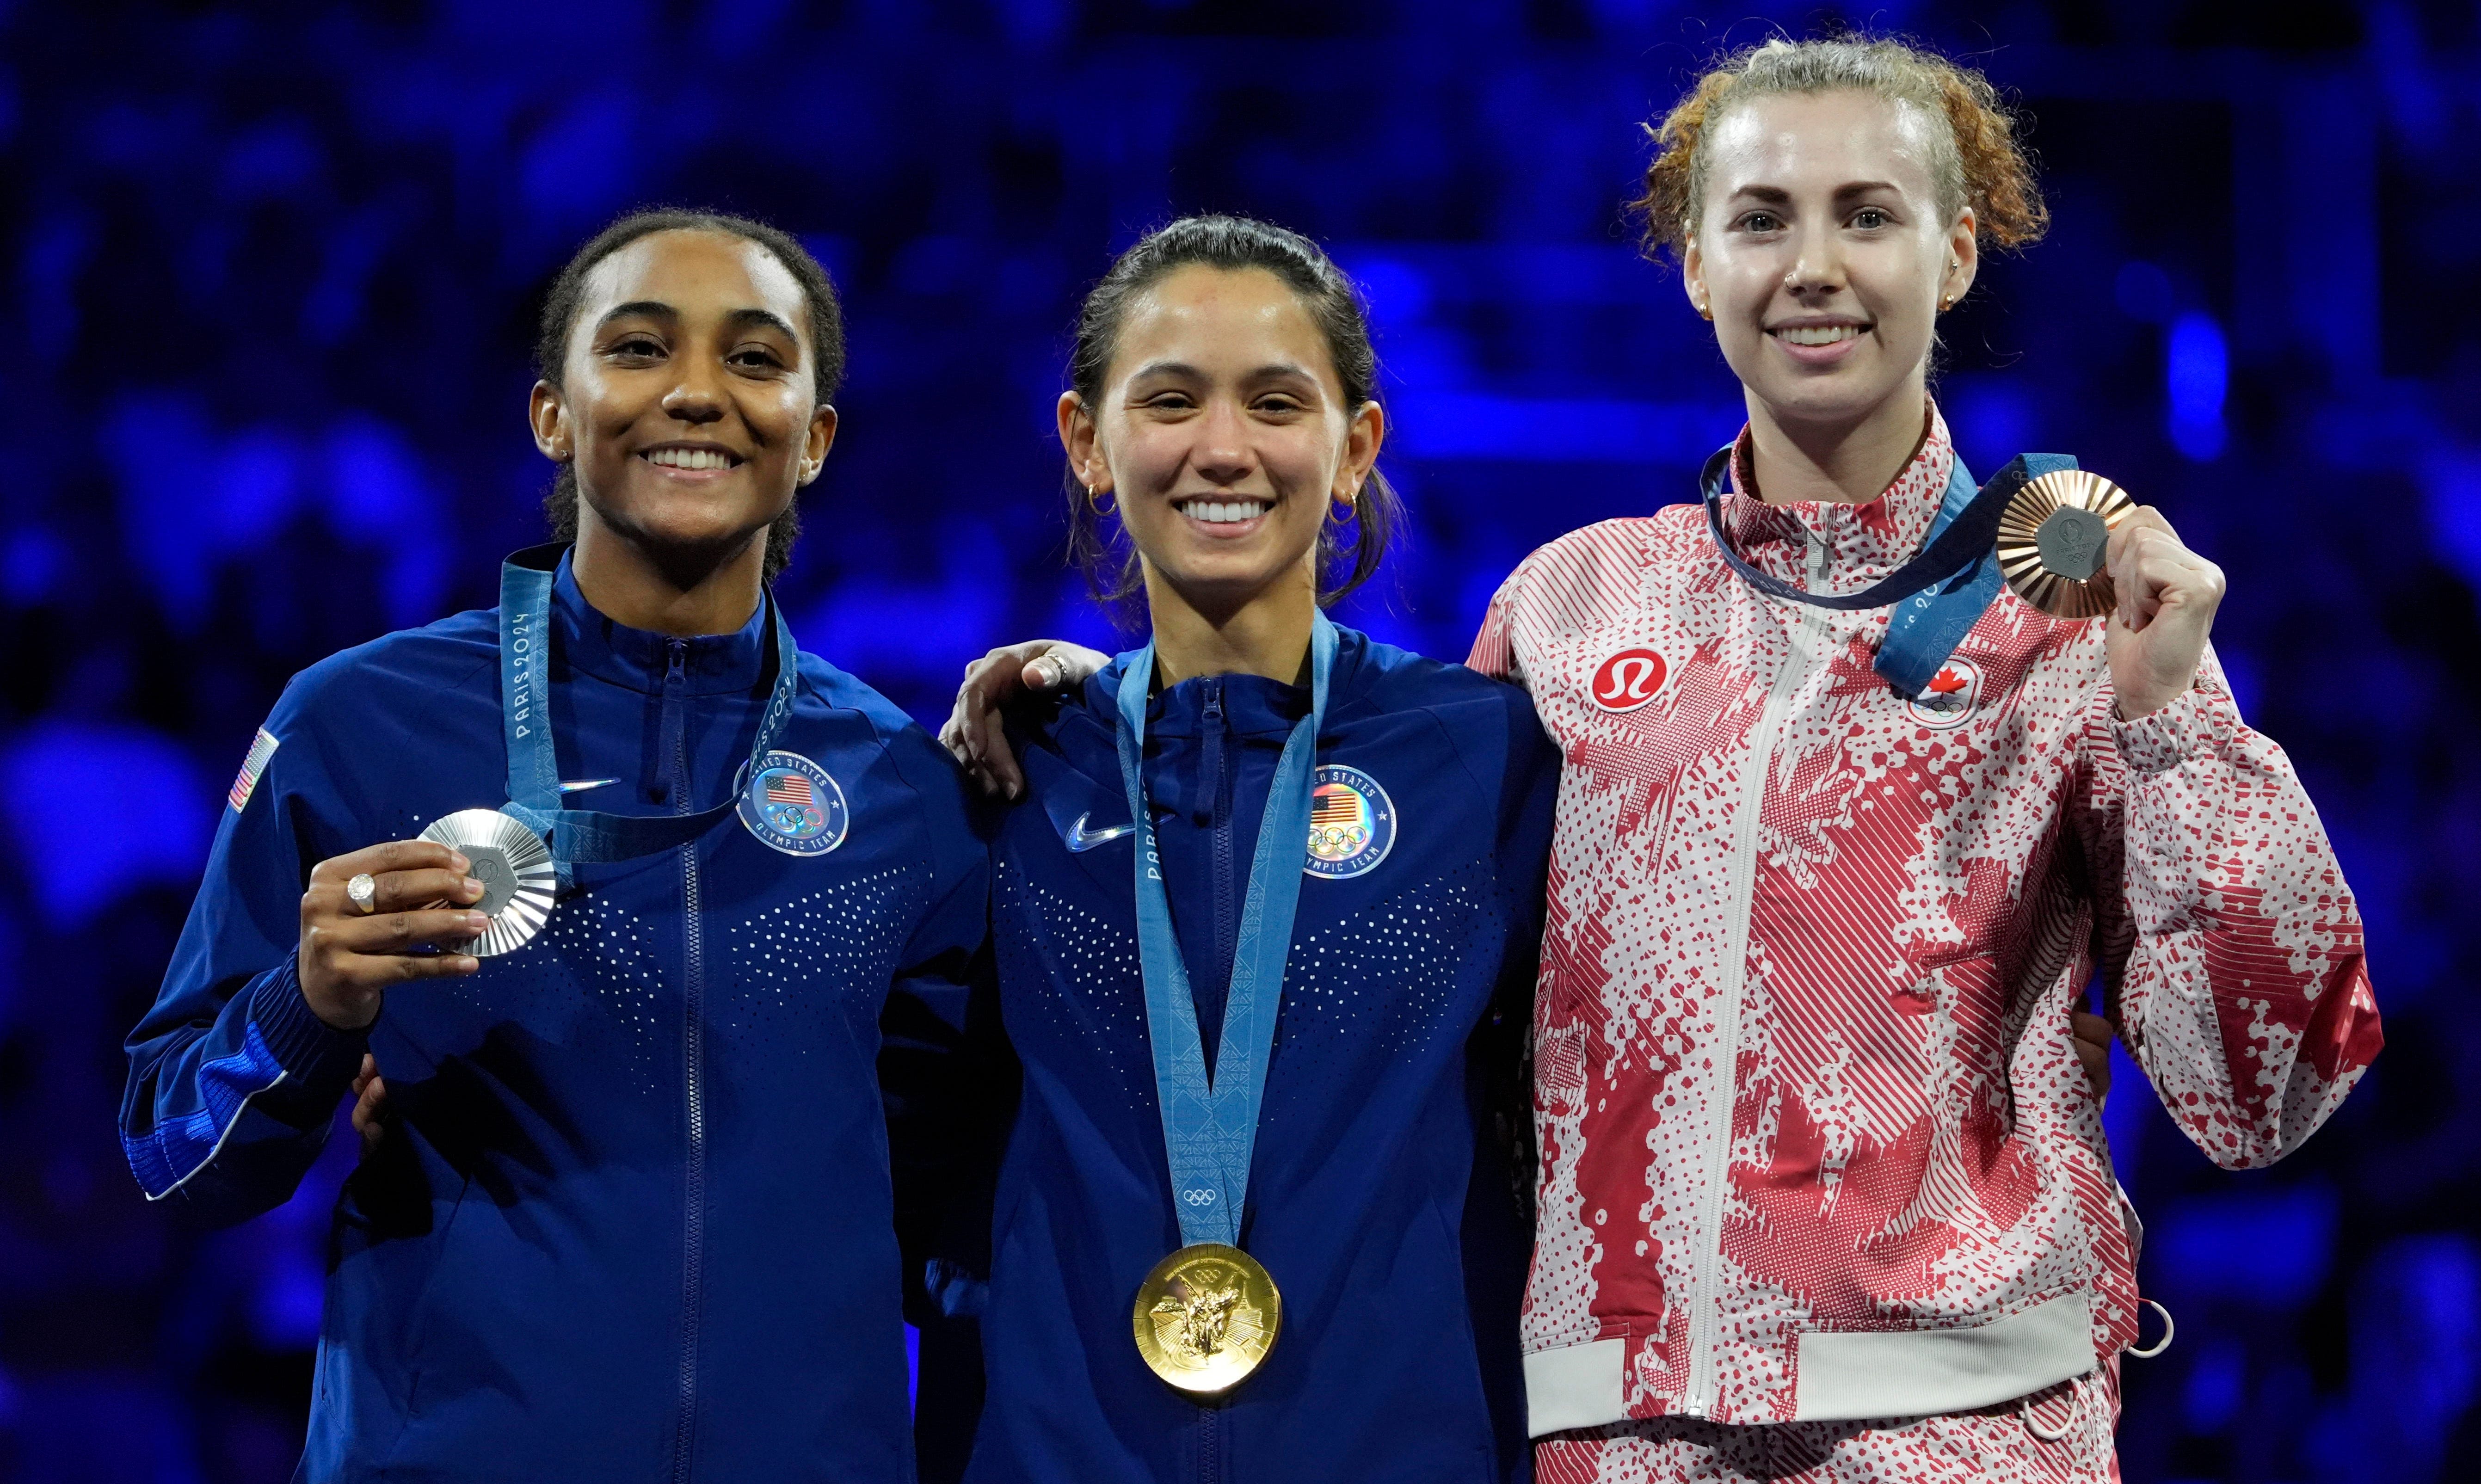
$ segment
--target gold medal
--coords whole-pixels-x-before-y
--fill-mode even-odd
[[[2101,476],[2082,470],[2060,470],[2031,479],[2011,498],[1998,529],[1997,555],[2007,584],[2022,599],[2056,617],[2078,619],[2107,613],[2115,604],[2115,591],[2105,567],[2108,535],[2137,506],[2123,489]]]
[[[1222,1243],[1203,1242],[1182,1247],[1157,1263],[1138,1289],[1133,1315],[1135,1341],[1147,1366],[1168,1385],[1195,1395],[1217,1395],[1243,1381],[1259,1367],[1276,1341],[1280,1323],[1280,1295],[1267,1268],[1241,1250]]]

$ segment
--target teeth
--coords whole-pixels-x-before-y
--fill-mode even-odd
[[[1805,346],[1824,346],[1858,337],[1863,326],[1848,325],[1837,325],[1786,327],[1774,332],[1782,339],[1791,344]]]
[[[717,450],[692,450],[666,448],[652,451],[643,456],[650,462],[660,466],[692,470],[719,469],[729,467],[733,461],[728,455]]]
[[[1245,500],[1222,502],[1192,500],[1184,504],[1183,510],[1190,518],[1210,523],[1235,523],[1249,520],[1265,513],[1270,507],[1270,502]]]

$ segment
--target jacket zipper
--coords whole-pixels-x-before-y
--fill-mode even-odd
[[[673,1479],[686,1484],[692,1472],[698,1348],[702,1297],[705,1165],[703,1090],[703,967],[700,883],[694,841],[679,847],[683,898],[686,1125],[683,1297]],[[690,814],[694,808],[686,741],[686,640],[675,638],[668,643],[664,710],[665,736],[672,754],[672,806],[675,814]]]
[[[1204,757],[1201,768],[1201,784],[1212,791],[1209,801],[1214,884],[1216,962],[1225,987],[1224,1001],[1228,1004],[1229,984],[1234,963],[1238,910],[1232,812],[1229,803],[1229,751],[1220,678],[1205,681],[1203,710]],[[1218,1014],[1215,1045],[1210,1052],[1219,1048],[1222,1019]]]
[[[1760,826],[1774,745],[1791,700],[1805,681],[1826,610],[1804,604],[1790,641],[1790,653],[1774,678],[1754,737],[1734,820],[1735,834],[1729,893],[1730,930],[1725,947],[1728,991],[1721,1001],[1714,1046],[1718,1064],[1711,1104],[1706,1192],[1700,1229],[1700,1272],[1693,1298],[1688,1395],[1683,1410],[1687,1418],[1710,1418],[1718,1400],[1714,1331],[1721,1244],[1720,1228],[1728,1181],[1742,1008],[1745,1002],[1750,922]],[[1813,534],[1808,555],[1809,586],[1815,591],[1824,581],[1828,548]]]

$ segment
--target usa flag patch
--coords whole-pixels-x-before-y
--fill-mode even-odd
[[[279,742],[275,736],[263,727],[257,730],[228,794],[229,805],[235,812],[245,808],[268,764],[278,747]]]

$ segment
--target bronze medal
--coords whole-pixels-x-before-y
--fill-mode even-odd
[[[1242,1382],[1258,1368],[1276,1341],[1281,1316],[1281,1297],[1267,1270],[1246,1253],[1223,1243],[1204,1242],[1185,1246],[1164,1258],[1150,1271],[1137,1291],[1133,1316],[1136,1343],[1147,1366],[1168,1385],[1194,1395],[1216,1396]]]
[[[2085,470],[2060,470],[2031,479],[2011,498],[1999,523],[1996,552],[2008,586],[2026,602],[2058,618],[2080,619],[2107,613],[2115,604],[2115,592],[2105,566],[2108,534],[2137,508],[2133,499],[2112,482]]]

